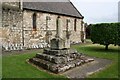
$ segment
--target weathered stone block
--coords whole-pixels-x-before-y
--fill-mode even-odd
[[[64,65],[63,64],[61,68],[61,65],[58,69],[58,73],[61,72],[63,72],[67,70],[68,68],[68,67]]]
[[[60,38],[55,38],[51,40],[51,49],[53,50],[57,50],[65,48],[64,47],[63,43],[64,45],[64,40]]]
[[[49,70],[55,73],[58,73],[58,66],[60,65],[53,65],[49,67]]]
[[[39,53],[38,54],[37,52],[36,57],[41,59],[45,59],[45,54]]]
[[[93,59],[90,59],[81,54],[74,51],[71,51],[74,53],[68,53],[71,52],[69,49],[65,50],[58,50],[44,49],[44,53],[41,54],[41,53],[36,54],[36,57],[32,59],[30,59],[30,61],[32,60],[32,63],[36,64],[34,65],[38,65],[38,66],[51,71],[55,73],[58,73],[63,72],[75,67],[91,61],[93,61]],[[66,53],[68,54],[63,54]]]
[[[86,63],[93,61],[95,60],[93,59],[86,59],[85,62]]]
[[[42,53],[46,54],[59,56],[64,55],[69,53],[69,49],[61,50],[54,50],[48,49],[44,49],[44,52]]]
[[[74,64],[75,62],[75,66],[78,66],[82,64],[81,60],[80,59],[76,59],[78,60],[75,60]]]
[[[47,56],[46,57],[47,62],[48,61],[52,61],[52,59],[54,56],[49,55]]]

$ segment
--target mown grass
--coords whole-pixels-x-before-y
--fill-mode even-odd
[[[2,64],[3,62],[2,66],[3,74],[2,72],[3,78],[65,78],[65,77],[58,75],[51,74],[47,72],[42,70],[38,70],[38,69],[34,67],[30,64],[27,63],[26,60],[34,56],[35,56],[36,52],[35,54],[33,50],[33,53],[26,54],[22,54],[18,55],[17,54],[15,55],[3,56],[3,59]]]
[[[39,70],[26,62],[26,60],[34,56],[35,56],[36,52],[36,51],[32,50],[34,51],[29,52],[31,53],[23,54],[7,55],[3,56],[2,62],[3,74],[2,72],[3,78],[55,78],[53,79],[58,78],[65,78],[64,76],[51,74],[48,72],[41,70]],[[74,45],[71,47],[78,50],[78,51],[87,55],[101,58],[109,59],[113,61],[113,63],[111,65],[107,66],[107,68],[103,70],[92,75],[88,76],[88,78],[118,78],[118,51],[120,51],[116,45],[116,47],[111,45],[109,48],[109,50],[107,51],[104,50],[104,46],[93,44],[88,44],[84,45],[82,44],[80,45]]]
[[[111,45],[110,44],[109,49],[107,52],[104,48],[104,46],[97,44],[91,44],[87,45],[83,45],[85,46],[80,45],[82,46],[76,45],[72,46],[72,48],[74,48],[78,50],[78,51],[87,55],[100,58],[109,59],[113,61],[111,65],[107,66],[107,68],[99,72],[95,73],[92,75],[88,76],[88,78],[118,78],[118,54],[119,56],[118,52],[120,51],[118,48],[118,46],[115,46]]]

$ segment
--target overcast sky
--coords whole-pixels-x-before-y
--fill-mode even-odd
[[[107,23],[114,22],[118,22],[118,3],[120,0],[69,0],[73,2],[73,3],[79,11],[84,17],[84,21],[90,24],[93,23]]]

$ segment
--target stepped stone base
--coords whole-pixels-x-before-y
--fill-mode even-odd
[[[29,58],[29,62],[33,63],[34,64],[39,67],[41,67],[52,72],[57,73],[63,72],[68,70],[77,66],[79,66],[85,63],[87,63],[95,60],[91,59],[89,59],[85,57],[82,53],[78,53],[77,51],[69,49],[59,50],[44,49],[44,51],[45,52],[36,54],[36,56],[30,59]]]

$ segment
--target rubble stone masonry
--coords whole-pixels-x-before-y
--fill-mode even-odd
[[[2,36],[0,36],[1,39],[2,37],[2,43],[3,49],[8,50],[20,50],[24,48],[41,48],[49,46],[46,42],[47,37],[46,35],[46,31],[51,31],[52,33],[51,39],[55,37],[56,31],[56,20],[58,16],[57,14],[44,13],[40,12],[33,11],[29,10],[19,10],[15,9],[3,8],[2,13],[2,28],[0,28],[1,33],[2,31]],[[81,23],[83,22],[82,19],[78,19],[78,18],[71,17],[59,15],[61,17],[62,21],[63,30],[64,30],[63,34],[64,36],[62,37],[66,37],[66,30],[67,20],[70,20],[69,24],[68,29],[69,30],[71,34],[70,39],[71,43],[77,43],[81,42],[81,35],[82,37],[81,31],[85,32],[83,28],[84,28],[83,24]],[[33,25],[33,14],[36,14],[36,30],[34,30]],[[49,19],[51,20],[46,20],[47,17],[51,18]],[[85,40],[85,33],[84,35],[83,34]],[[76,28],[75,26],[75,23],[76,23]],[[75,22],[75,18],[76,20],[76,22]]]

